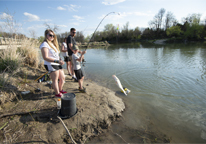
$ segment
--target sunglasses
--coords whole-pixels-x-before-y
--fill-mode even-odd
[[[77,32],[72,32],[75,34]]]
[[[54,38],[54,35],[50,34],[48,34],[49,36]]]

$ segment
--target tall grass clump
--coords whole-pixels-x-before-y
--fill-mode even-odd
[[[4,50],[0,51],[0,70],[1,72],[5,71],[11,73],[15,72],[16,71],[21,67],[23,60],[23,58],[20,53],[17,52],[17,49],[14,45],[12,48],[8,48]]]
[[[38,68],[40,63],[40,52],[38,46],[39,48],[39,41],[34,39],[24,38],[23,40],[22,38],[21,45],[18,49],[18,51],[24,58],[24,63],[29,65],[35,68]]]
[[[8,83],[10,78],[18,71],[21,66],[24,59],[23,58],[20,53],[17,52],[17,48],[14,46],[11,48],[8,47],[7,49],[0,51],[0,88],[3,89],[4,89],[5,85]]]

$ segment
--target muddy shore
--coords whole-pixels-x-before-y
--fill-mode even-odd
[[[11,90],[1,91],[1,106],[0,125],[1,129],[0,134],[0,143],[23,143],[39,142],[48,143],[70,143],[72,142],[63,126],[57,116],[57,106],[56,104],[57,98],[54,97],[54,93],[51,85],[46,82],[38,83],[33,81],[45,72],[28,67],[24,67],[19,71],[18,76],[11,78],[12,84],[6,86]],[[71,79],[71,76],[66,75],[66,79],[64,89],[69,93],[74,93],[76,96],[76,104],[78,111],[74,117],[63,120],[70,132],[74,140],[78,143],[83,143],[91,137],[97,136],[109,127],[111,123],[120,117],[125,108],[124,103],[121,98],[117,97],[114,92],[95,83],[89,80],[84,80],[84,86],[87,90],[87,93],[79,93],[78,88],[78,83]],[[30,93],[25,95],[21,93],[23,91],[30,91]],[[40,88],[41,92],[35,92],[36,88]],[[24,77],[26,71],[26,79]]]

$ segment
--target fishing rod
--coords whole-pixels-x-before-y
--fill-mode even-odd
[[[95,33],[102,22],[109,14],[115,13],[117,12],[111,12],[107,14],[100,22],[94,32],[92,36],[89,41],[85,50],[86,51],[89,45],[89,44],[94,36],[95,34]],[[118,15],[120,15],[119,12]]]

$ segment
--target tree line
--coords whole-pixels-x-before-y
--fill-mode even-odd
[[[121,30],[116,26],[112,24],[108,24],[104,26],[104,30],[102,31],[98,31],[96,32],[92,41],[101,41],[118,42],[135,41],[146,40],[150,40],[166,38],[172,41],[174,40],[177,41],[183,41],[188,40],[188,41],[192,40],[196,41],[203,40],[206,38],[206,17],[203,23],[200,21],[201,17],[201,14],[197,14],[195,13],[182,18],[182,22],[178,22],[173,13],[169,11],[166,14],[166,10],[162,7],[149,23],[148,21],[149,27],[142,29],[141,28],[137,27],[133,29],[129,29],[129,22],[126,23],[121,29]],[[83,33],[79,31],[75,37],[78,42],[84,42],[89,40],[91,36],[84,37]],[[60,40],[62,38],[60,37],[68,36],[68,32],[65,33],[59,35]]]
[[[138,41],[143,40],[150,40],[166,38],[172,41],[182,41],[189,40],[187,41],[194,40],[204,40],[206,37],[206,17],[203,22],[199,21],[201,20],[201,14],[196,14],[196,13],[188,15],[187,17],[183,17],[181,22],[178,22],[174,15],[170,11],[166,13],[166,10],[162,7],[158,12],[153,18],[153,19],[148,22],[149,26],[149,27],[145,28],[141,28],[137,27],[133,29],[129,29],[129,22],[128,22],[119,29],[119,27],[112,25],[114,24],[109,24],[105,25],[103,31],[96,31],[96,32],[92,40],[93,41],[98,41],[119,42]],[[63,42],[64,38],[68,36],[71,33],[67,32],[66,32],[58,34],[58,26],[55,25],[52,29],[49,25],[45,23],[46,28],[49,28],[54,30],[57,34],[58,40],[59,42]],[[75,37],[76,41],[83,43],[84,42],[88,42],[93,34],[90,35],[85,37],[82,31],[77,31],[76,35]],[[10,32],[0,32],[0,36],[8,37],[12,37],[16,36],[20,38],[22,37],[26,37],[25,35],[18,33],[17,35],[16,30],[14,32],[14,28],[10,28]],[[38,36],[39,41],[43,41],[44,37],[43,36],[39,37]],[[33,37],[34,38],[35,33],[36,32],[32,31],[30,33]],[[13,19],[7,22],[12,23],[13,23]]]

